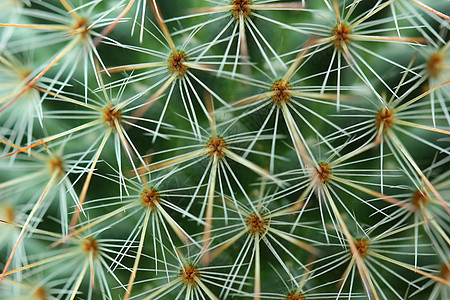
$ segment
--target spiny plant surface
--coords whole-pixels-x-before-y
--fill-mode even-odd
[[[328,299],[450,299],[450,41],[450,1],[414,0],[103,0],[1,0],[0,23],[0,299],[268,299],[291,300]]]

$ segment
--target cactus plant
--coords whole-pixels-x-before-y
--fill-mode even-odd
[[[289,0],[164,0],[4,0],[0,22],[0,299],[9,299],[357,299],[449,299],[450,278],[449,219],[450,179],[450,82],[449,1],[413,0]]]

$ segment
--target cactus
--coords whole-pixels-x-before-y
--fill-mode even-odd
[[[0,18],[0,299],[303,299],[449,299],[450,278],[449,222],[450,176],[450,54],[448,38],[450,2],[425,0],[296,0],[187,0],[48,0],[4,0]]]

